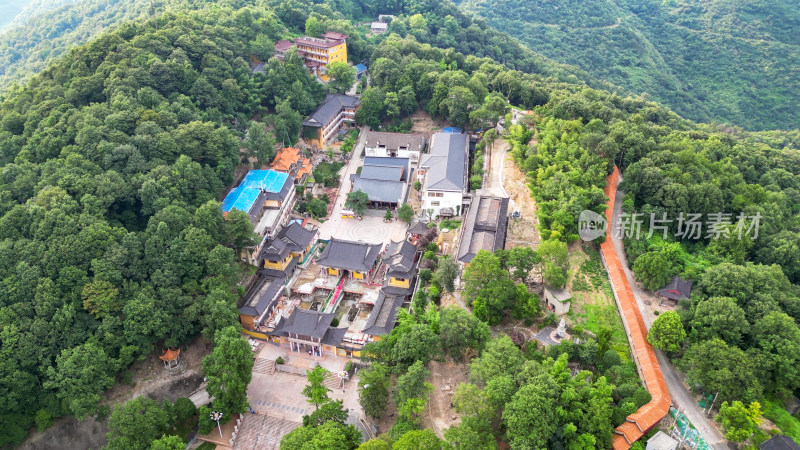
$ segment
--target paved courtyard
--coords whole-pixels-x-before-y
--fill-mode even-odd
[[[246,418],[240,428],[240,432],[234,447],[238,449],[278,449],[281,438],[293,429],[302,425],[302,416],[314,412],[314,406],[308,403],[302,392],[307,383],[306,377],[282,372],[271,374],[254,373],[247,392],[250,405],[258,414],[245,414]],[[343,400],[343,407],[350,410],[347,423],[355,425],[366,437],[365,432],[358,421],[363,412],[359,403],[356,375],[345,383],[344,389],[333,389],[328,395],[333,400]],[[340,359],[344,362],[344,358],[335,358]]]

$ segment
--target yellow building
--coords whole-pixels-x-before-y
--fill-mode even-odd
[[[330,80],[325,71],[325,67],[329,64],[335,62],[342,62],[347,63],[348,60],[346,43],[347,35],[340,33],[328,31],[319,38],[304,36],[296,39],[293,45],[290,41],[280,41],[275,45],[276,55],[278,58],[282,58],[286,51],[294,45],[298,48],[298,52],[314,75],[318,76],[326,82]]]

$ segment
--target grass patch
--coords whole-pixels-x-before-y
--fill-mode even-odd
[[[783,431],[787,435],[800,445],[800,419],[789,414],[780,401],[764,400],[764,416],[771,421]]]
[[[195,450],[212,450],[216,449],[216,445],[209,442],[204,442]]]
[[[460,220],[448,219],[444,219],[440,222],[439,227],[440,229],[444,229],[446,228],[452,230],[457,230],[460,226],[462,222]]]

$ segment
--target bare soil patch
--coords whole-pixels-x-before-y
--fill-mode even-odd
[[[427,140],[435,132],[450,125],[445,121],[434,119],[426,112],[420,108],[410,116],[412,123],[411,133],[422,134]]]
[[[537,249],[540,240],[538,228],[538,219],[536,215],[537,206],[526,183],[526,178],[516,165],[509,152],[503,163],[502,175],[504,187],[511,200],[511,210],[519,210],[521,218],[509,220],[505,248],[508,249],[520,246],[529,246]]]
[[[468,381],[468,368],[466,364],[457,362],[448,357],[443,362],[432,361],[428,367],[431,372],[430,383],[435,387],[431,393],[423,422],[424,428],[431,428],[441,438],[446,428],[456,425],[460,422],[460,418],[452,407],[452,396],[457,385]]]

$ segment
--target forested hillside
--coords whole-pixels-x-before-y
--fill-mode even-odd
[[[555,60],[580,67],[598,78],[623,87],[635,93],[646,92],[654,99],[669,106],[684,117],[706,122],[729,122],[751,129],[794,129],[800,122],[800,76],[796,70],[800,65],[800,40],[796,31],[800,26],[800,12],[794,2],[783,0],[702,2],[695,0],[659,1],[608,0],[570,1],[465,0],[461,3],[462,9],[485,18],[488,24],[521,40],[533,50]]]

